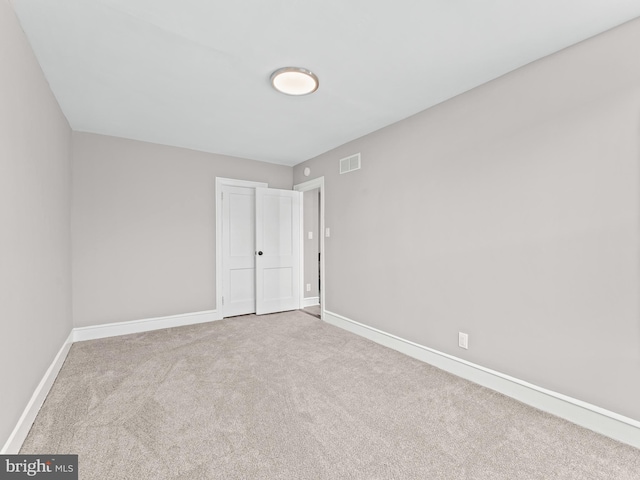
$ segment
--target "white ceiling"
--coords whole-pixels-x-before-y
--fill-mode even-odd
[[[288,165],[294,165],[361,136],[402,119],[549,54],[639,16],[640,0],[147,0],[11,0],[56,97],[74,130],[105,134]],[[290,98],[271,89],[268,77],[275,69],[286,66],[305,67],[318,75],[321,87],[314,95]]]

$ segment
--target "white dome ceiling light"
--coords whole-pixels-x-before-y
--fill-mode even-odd
[[[306,69],[297,67],[286,67],[276,70],[271,76],[271,83],[274,88],[280,92],[288,95],[299,96],[306,95],[315,92],[319,86],[319,81],[315,74]]]

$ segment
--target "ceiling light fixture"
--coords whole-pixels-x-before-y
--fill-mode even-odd
[[[286,67],[276,70],[271,76],[271,83],[274,88],[280,92],[289,95],[297,96],[306,95],[315,92],[319,86],[319,81],[315,74],[306,69],[297,67]]]

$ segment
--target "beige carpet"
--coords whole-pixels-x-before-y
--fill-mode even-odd
[[[321,318],[321,312],[320,305],[313,305],[315,306],[306,307],[302,310],[305,312],[312,315],[318,317],[316,318]]]
[[[66,361],[20,453],[79,453],[80,479],[488,479],[640,479],[640,450],[626,446],[331,326],[301,311],[258,317],[252,315],[205,324],[74,344]]]

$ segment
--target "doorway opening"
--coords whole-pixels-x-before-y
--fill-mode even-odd
[[[303,273],[300,304],[303,311],[322,319],[325,306],[325,276],[324,241],[325,237],[324,210],[324,176],[295,186],[294,190],[303,192],[302,201],[303,205],[302,212],[302,267]]]

